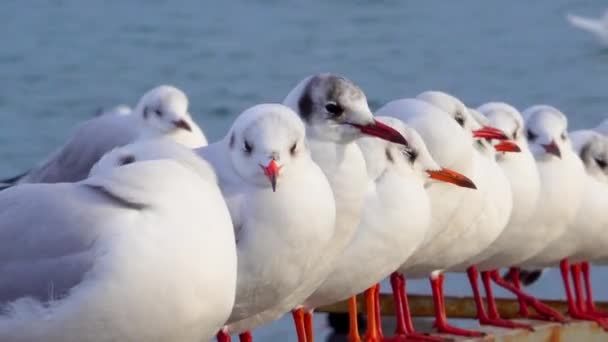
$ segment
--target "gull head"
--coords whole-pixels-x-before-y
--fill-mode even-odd
[[[537,161],[547,161],[562,158],[564,153],[571,151],[572,147],[567,130],[568,126],[567,117],[560,111],[554,107],[546,105],[535,105],[527,109],[523,112],[526,128],[526,137],[531,151]]]
[[[190,149],[167,138],[158,139],[138,141],[128,145],[114,149],[103,156],[92,168],[90,172],[90,176],[111,172],[116,169],[124,167],[141,162],[159,160],[173,160],[198,174],[199,176],[212,182],[217,184],[217,178],[211,166],[203,159],[198,156]]]
[[[608,182],[608,137],[593,131],[587,130],[583,130],[581,131],[576,131],[571,133],[571,138],[573,142],[573,148],[579,156],[583,163],[587,174],[597,180],[605,183]]]
[[[378,116],[377,120],[395,129],[406,138],[409,144],[405,146],[381,140],[370,138],[364,138],[357,141],[365,157],[368,173],[374,179],[380,177],[387,171],[392,169],[403,177],[417,177],[425,185],[435,181],[441,181],[456,184],[464,187],[475,188],[475,184],[466,177],[454,171],[439,166],[431,156],[422,138],[413,128],[409,127],[397,118],[385,116]]]
[[[349,143],[363,136],[371,136],[407,146],[407,141],[395,130],[375,120],[367,102],[364,92],[353,82],[340,75],[324,73],[308,77],[299,83],[288,95],[283,103],[294,110],[307,125],[307,133],[310,138],[341,143]]]
[[[235,121],[224,141],[234,170],[245,182],[256,186],[271,189],[274,193],[280,189],[281,179],[298,167],[296,165],[304,160],[309,160],[309,153],[305,140],[305,126],[294,111],[287,107],[280,104],[260,104],[245,110]]]
[[[143,127],[148,131],[149,135],[161,135],[181,131],[192,132],[194,124],[188,111],[189,102],[185,93],[175,87],[166,85],[161,85],[150,90],[142,96],[133,113],[138,116],[143,124]]]
[[[428,103],[443,110],[443,112],[447,114],[459,125],[466,131],[473,135],[474,138],[481,139],[491,139],[502,140],[506,139],[504,133],[497,129],[479,122],[469,108],[467,108],[463,102],[457,98],[444,92],[438,91],[426,91],[415,97],[420,100]]]

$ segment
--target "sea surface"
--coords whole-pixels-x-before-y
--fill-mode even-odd
[[[603,15],[606,2],[554,0],[534,1],[439,1],[279,0],[225,1],[111,0],[94,2],[77,0],[2,0],[0,11],[0,176],[9,176],[27,169],[65,141],[74,125],[93,116],[97,109],[123,103],[134,105],[146,89],[163,83],[177,85],[189,95],[192,113],[212,141],[222,138],[235,116],[248,107],[261,102],[280,102],[295,84],[308,75],[323,71],[342,73],[357,82],[366,92],[373,109],[392,99],[414,96],[421,91],[433,89],[451,92],[471,106],[497,100],[506,101],[522,109],[534,104],[545,103],[558,107],[568,115],[571,129],[592,127],[608,115],[608,50],[591,36],[571,27],[564,18],[568,12],[595,17]],[[294,341],[295,337],[288,318],[255,332],[257,341]],[[532,288],[535,293],[550,297],[563,297],[558,276],[553,272]],[[463,276],[451,276],[447,282],[447,293],[469,295]],[[608,281],[608,273],[598,268],[596,275],[598,297],[607,299],[608,290],[600,285]],[[411,291],[428,292],[426,282],[411,282]],[[329,330],[320,315],[317,323],[319,336],[324,336]]]

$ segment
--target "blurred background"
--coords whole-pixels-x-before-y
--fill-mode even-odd
[[[309,74],[325,71],[341,73],[358,83],[366,92],[372,108],[377,108],[389,100],[413,96],[422,91],[432,89],[450,92],[472,107],[493,100],[507,101],[520,109],[542,102],[556,106],[568,115],[572,129],[594,126],[608,114],[608,49],[591,36],[570,26],[564,17],[568,12],[596,18],[603,15],[606,2],[561,0],[527,1],[365,1],[341,0],[291,1],[265,0],[251,1],[151,0],[87,2],[78,0],[3,0],[0,12],[0,178],[24,171],[65,141],[74,125],[93,116],[97,109],[124,103],[133,106],[146,90],[160,84],[173,84],[189,94],[192,114],[212,141],[222,138],[235,116],[248,107],[261,102],[280,102],[293,86]],[[254,332],[258,340],[296,341],[288,318]],[[559,277],[553,272],[532,287],[534,293],[547,297],[563,298]],[[470,295],[464,276],[450,275],[447,281],[447,294]],[[425,281],[408,283],[412,292],[429,293]],[[330,331],[322,315],[317,321],[319,337]],[[608,272],[594,272],[596,284],[608,281]],[[596,286],[599,300],[608,298],[608,290]]]

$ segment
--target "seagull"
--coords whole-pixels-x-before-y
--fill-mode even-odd
[[[75,182],[86,178],[92,166],[107,152],[116,147],[123,146],[139,139],[149,139],[163,137],[169,137],[179,143],[191,148],[195,148],[207,145],[207,140],[188,112],[188,100],[186,95],[180,90],[172,86],[163,85],[154,88],[144,94],[133,112],[129,114],[109,115],[101,115],[84,122],[78,126],[65,144],[53,153],[42,163],[22,175],[0,182],[6,185],[29,183],[42,183]]]
[[[315,307],[328,305],[350,297],[350,322],[356,322],[356,303],[355,296],[369,288],[366,293],[368,314],[368,333],[365,340],[378,340],[381,334],[379,330],[380,322],[376,321],[376,292],[372,286],[388,276],[402,264],[418,247],[423,241],[430,222],[430,203],[424,187],[432,181],[444,181],[467,187],[475,186],[469,179],[451,170],[442,168],[432,159],[421,138],[414,130],[406,126],[398,119],[387,117],[376,117],[376,120],[397,130],[409,143],[407,147],[387,141],[369,137],[358,139],[357,144],[363,153],[369,177],[361,219],[353,239],[340,256],[331,273],[306,304]],[[355,323],[351,324],[349,336],[350,340],[360,340]]]
[[[523,112],[527,130],[527,139],[535,158],[540,177],[541,189],[539,200],[534,216],[528,223],[529,231],[526,253],[522,256],[522,261],[512,266],[519,266],[525,269],[535,269],[553,266],[559,263],[568,300],[569,313],[573,318],[594,319],[578,311],[571,293],[568,278],[569,270],[567,241],[564,246],[560,244],[561,237],[567,233],[570,224],[574,222],[583,195],[585,175],[583,164],[572,148],[571,142],[567,130],[568,121],[565,115],[556,108],[546,105],[534,105]],[[550,247],[554,244],[559,244],[556,248]]]
[[[0,192],[0,236],[5,245],[0,249],[1,271],[0,292],[0,341],[94,342],[103,341],[208,341],[227,319],[233,306],[236,284],[236,251],[230,217],[210,166],[189,150],[170,141],[159,140],[138,143],[111,151],[92,168],[90,177],[77,183],[25,184]]]
[[[608,11],[605,11],[602,17],[598,19],[587,18],[579,16],[572,14],[567,14],[566,18],[571,25],[575,27],[588,32],[592,34],[604,44],[608,44]]]
[[[490,126],[488,120],[475,110],[467,107],[457,98],[449,94],[438,91],[426,91],[416,97],[442,109],[458,123],[466,132],[470,132],[474,138],[473,168],[471,177],[478,187],[479,191],[472,193],[468,199],[469,207],[461,209],[462,217],[466,217],[465,225],[460,228],[457,237],[452,237],[450,246],[442,247],[442,253],[451,257],[442,268],[446,271],[458,272],[467,271],[476,301],[479,321],[483,324],[512,327],[513,323],[488,316],[485,311],[483,301],[477,284],[478,272],[474,264],[480,259],[475,258],[496,240],[506,226],[511,213],[512,203],[511,191],[507,178],[495,161],[496,149],[487,141],[493,138],[474,133],[481,129],[490,130],[496,132],[494,139],[507,139],[503,132]],[[516,153],[519,149],[512,142],[504,141],[495,147],[502,150]],[[453,329],[448,326],[447,332],[468,336],[479,336],[481,333],[459,329]],[[467,249],[459,248],[452,251],[453,246],[467,245]]]
[[[402,145],[407,145],[407,141],[398,131],[374,119],[364,93],[356,84],[340,75],[324,73],[307,77],[296,85],[282,102],[297,113],[306,126],[306,137],[312,160],[320,167],[330,184],[336,204],[336,224],[330,243],[323,251],[320,262],[308,273],[291,299],[302,296],[301,300],[290,308],[298,331],[303,322],[305,326],[307,341],[313,341],[312,313],[315,307],[309,304],[315,300],[314,292],[332,271],[341,254],[356,233],[367,189],[368,179],[364,157],[355,140],[364,136],[372,136]],[[269,322],[280,317],[287,307],[283,303],[255,317],[256,325],[246,321],[241,324],[245,327],[257,326],[262,322]]]
[[[603,204],[608,197],[608,179],[606,165],[608,158],[608,138],[596,132],[589,130],[583,130],[570,133],[573,148],[585,167],[583,195],[575,217],[564,233],[545,248],[541,253],[547,258],[554,254],[554,264],[565,258],[572,263],[571,269],[577,297],[575,302],[568,285],[567,272],[564,273],[565,261],[560,265],[563,273],[571,314],[582,319],[601,320],[608,316],[595,308],[591,289],[589,264],[586,260],[600,260],[606,255],[603,234],[608,220]],[[587,300],[588,306],[584,301],[580,274],[583,273],[586,282]],[[608,327],[605,322],[599,322],[604,328]]]
[[[462,249],[462,244],[455,245],[451,242],[460,234],[476,234],[477,228],[472,224],[479,214],[483,192],[462,189],[439,184],[433,184],[427,189],[431,202],[431,226],[424,242],[404,264],[399,268],[399,272],[410,278],[414,278],[430,276],[435,301],[436,325],[439,332],[478,336],[479,333],[457,328],[449,325],[444,314],[442,295],[442,271],[465,260],[479,252],[483,245],[471,244]],[[462,105],[463,112],[448,112],[421,99],[403,99],[390,102],[378,110],[377,114],[397,117],[415,129],[422,137],[434,160],[443,166],[470,177],[477,186],[475,177],[476,167],[474,161],[476,152],[474,148],[473,137],[493,139],[503,139],[504,135],[497,130],[489,127],[474,130],[471,116]],[[403,303],[403,311],[407,317],[407,303]],[[398,287],[403,289],[405,284],[401,282]],[[406,333],[413,334],[412,328]],[[400,295],[405,300],[405,294]],[[472,209],[478,209],[475,213]]]
[[[608,216],[605,210],[605,205],[608,201],[608,137],[590,130],[579,130],[570,133],[574,150],[583,162],[586,173],[583,197],[575,219],[568,229],[565,239],[569,238],[576,243],[574,247],[575,251],[569,255],[569,260],[572,264],[571,268],[577,294],[577,303],[579,311],[592,315],[602,317],[607,317],[606,313],[599,311],[595,306],[591,286],[589,261],[597,261],[603,265],[608,256],[606,249],[608,245],[608,238],[606,238],[605,229],[608,225]],[[584,302],[580,277],[581,271],[584,277],[588,301]]]
[[[510,141],[517,146],[519,153],[505,153],[498,144],[495,148],[500,152],[495,158],[509,182],[513,200],[513,205],[507,226],[496,240],[479,255],[474,258],[477,269],[481,271],[488,302],[489,318],[501,320],[496,307],[490,282],[491,278],[499,285],[504,286],[518,296],[520,303],[520,313],[526,317],[526,303],[535,307],[536,311],[554,319],[563,320],[563,316],[529,295],[525,294],[511,285],[504,282],[498,273],[498,268],[513,265],[522,260],[521,256],[527,253],[530,227],[528,223],[535,211],[540,192],[540,180],[534,158],[528,146],[523,118],[519,111],[506,103],[498,102],[491,102],[478,107],[478,111],[489,120],[489,124],[505,132]]]
[[[274,307],[281,307],[283,311],[276,314],[280,316],[298,305],[309,293],[300,294],[300,286],[320,261],[334,232],[335,218],[335,205],[330,185],[320,168],[312,161],[306,141],[304,124],[290,108],[280,104],[260,104],[245,110],[236,120],[224,139],[198,150],[199,154],[211,163],[219,177],[219,184],[232,216],[237,244],[238,264],[236,298],[234,307],[226,325],[217,336],[220,341],[230,340],[230,334],[241,334],[266,322],[259,314]],[[305,340],[303,324],[298,331],[300,341]]]

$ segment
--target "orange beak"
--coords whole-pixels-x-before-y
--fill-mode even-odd
[[[517,144],[512,141],[504,140],[506,141],[502,141],[494,146],[495,150],[501,152],[521,152],[521,150]]]
[[[443,168],[440,170],[428,170],[426,171],[430,178],[440,181],[445,182],[451,183],[459,186],[473,189],[477,189],[474,183],[470,179],[463,175],[455,171],[451,170],[447,168]]]
[[[408,146],[408,142],[398,131],[387,125],[374,119],[374,123],[366,125],[352,124],[351,125],[359,128],[362,133],[368,135],[380,138],[381,139],[406,146]]]
[[[271,160],[267,166],[259,165],[263,169],[264,173],[268,178],[271,184],[273,192],[276,192],[276,188],[277,178],[279,174],[280,168],[276,163],[274,159],[272,160]]]
[[[499,129],[493,127],[487,126],[485,126],[480,129],[473,131],[473,137],[478,138],[489,139],[504,140],[508,139],[508,138],[504,132]]]
[[[550,143],[546,145],[542,145],[547,153],[552,154],[561,159],[561,151],[553,139]]]

